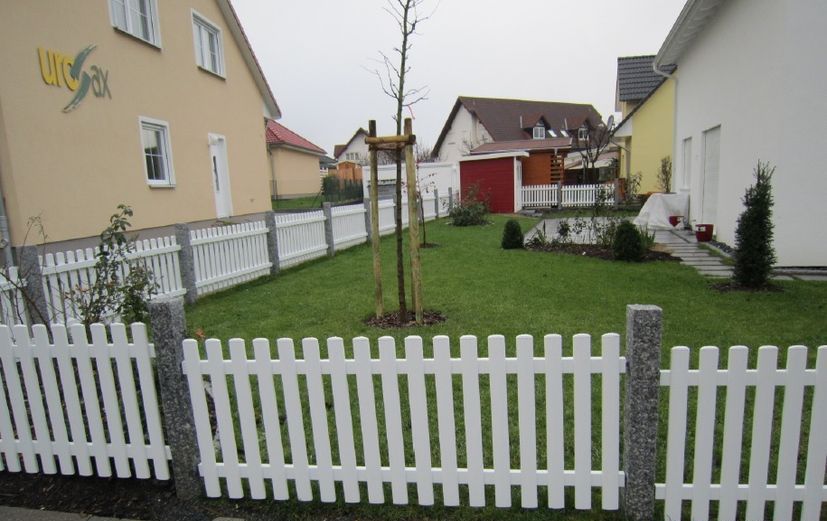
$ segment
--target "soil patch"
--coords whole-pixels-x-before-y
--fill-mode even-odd
[[[408,320],[400,320],[400,316],[399,311],[393,311],[385,314],[378,318],[372,316],[364,320],[364,323],[370,326],[383,329],[406,328],[418,326],[413,316],[413,312],[409,311],[408,316]],[[423,325],[428,326],[443,322],[447,319],[441,312],[429,310],[423,311]]]
[[[526,249],[533,251],[564,253],[573,255],[593,257],[608,260],[615,260],[611,249],[605,248],[592,244],[553,244],[549,243],[541,245],[527,245]],[[644,254],[643,262],[658,261],[679,261],[680,259],[673,256],[668,252],[651,249]]]

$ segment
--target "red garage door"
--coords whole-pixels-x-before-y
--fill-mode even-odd
[[[460,163],[460,179],[461,191],[463,196],[471,185],[478,185],[480,195],[488,198],[491,211],[495,213],[514,213],[514,158],[507,157],[485,160],[465,161]]]

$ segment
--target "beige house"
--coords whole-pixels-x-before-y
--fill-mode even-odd
[[[180,222],[210,221],[260,212],[270,209],[267,149],[265,143],[265,118],[280,118],[279,109],[228,0],[116,0],[66,3],[49,0],[31,0],[3,8],[0,18],[0,54],[4,69],[0,79],[0,183],[9,225],[6,238],[15,246],[23,243],[29,218],[39,215],[50,242],[96,236],[121,202],[134,208],[133,229],[148,229]]]
[[[271,195],[272,199],[287,199],[313,195],[317,195],[321,188],[321,172],[320,159],[326,155],[324,150],[298,134],[273,120],[267,120],[266,137],[269,155]]]

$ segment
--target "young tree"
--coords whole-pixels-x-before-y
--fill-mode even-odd
[[[768,284],[773,264],[776,260],[774,249],[772,245],[773,233],[772,212],[773,200],[771,186],[771,179],[776,168],[759,161],[754,171],[756,180],[755,184],[747,188],[743,200],[745,208],[738,220],[736,231],[736,249],[734,257],[735,263],[733,277],[738,285],[749,288],[761,288]]]
[[[587,119],[583,123],[580,128],[568,130],[576,137],[575,142],[575,146],[582,159],[584,176],[587,181],[592,177],[595,177],[597,169],[596,164],[600,157],[612,143],[612,135],[615,129],[613,116],[610,116],[606,125],[602,122],[594,123]]]
[[[398,56],[398,63],[387,54],[380,51],[381,61],[385,71],[373,70],[380,81],[381,88],[385,94],[396,101],[396,112],[394,116],[396,124],[396,135],[402,135],[403,109],[408,109],[417,103],[426,99],[428,91],[425,87],[411,88],[406,86],[407,73],[411,70],[408,60],[412,44],[412,37],[416,34],[417,26],[429,18],[420,13],[425,0],[387,0],[386,10],[397,24],[401,35],[401,45],[392,49]],[[402,224],[402,150],[396,149],[396,187],[395,228],[397,263],[397,280],[400,320],[404,322],[408,317],[405,289]]]
[[[670,156],[666,156],[661,159],[661,165],[657,177],[658,186],[661,191],[667,193],[671,191],[672,169],[672,162]]]

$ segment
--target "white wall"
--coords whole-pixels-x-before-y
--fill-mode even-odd
[[[451,163],[456,163],[462,157],[468,153],[468,143],[473,144],[472,148],[484,143],[493,141],[490,135],[476,117],[471,114],[464,106],[460,106],[450,128],[446,134],[439,151],[439,158],[440,162]]]
[[[359,162],[362,164],[367,164],[369,153],[368,145],[364,142],[365,135],[360,133],[351,141],[341,155],[335,159],[342,161],[349,160],[347,154],[350,153],[357,153],[359,156]]]
[[[459,192],[459,177],[457,163],[420,163],[417,170],[417,176],[425,198],[433,198],[434,189],[438,190],[439,197],[447,197],[449,186],[456,197]],[[396,164],[378,166],[378,178],[380,185],[384,182],[394,182],[396,178]],[[363,187],[365,197],[369,197],[369,190],[370,172],[368,167],[363,170]],[[403,197],[408,196],[404,180],[406,175],[404,162],[402,166],[403,186]]]
[[[677,187],[689,175],[690,199],[690,219],[702,220],[703,131],[721,125],[720,155],[715,226],[718,240],[734,245],[737,218],[743,210],[742,199],[746,187],[753,183],[753,170],[758,161],[768,161],[777,168],[773,181],[775,241],[779,265],[827,265],[827,228],[823,223],[827,218],[827,175],[820,155],[827,133],[827,103],[822,92],[827,82],[827,71],[822,54],[827,45],[827,37],[822,29],[827,22],[827,4],[814,0],[732,0],[723,3],[713,19],[678,61],[676,107],[675,162]],[[684,172],[683,139],[692,137],[691,172]]]

